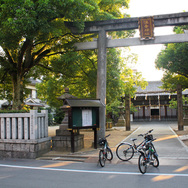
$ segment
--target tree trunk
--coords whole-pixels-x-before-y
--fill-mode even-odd
[[[23,80],[20,74],[15,75],[17,76],[13,75],[12,79],[13,78],[12,80],[13,84],[13,104],[12,109],[14,110],[18,110],[22,109],[23,105]]]
[[[125,112],[126,126],[126,131],[130,131],[131,127],[130,129],[130,101],[131,103],[130,98],[128,95],[125,95]]]
[[[184,129],[183,124],[183,108],[182,93],[182,87],[179,83],[177,86],[177,99],[178,113],[178,130],[183,130]]]

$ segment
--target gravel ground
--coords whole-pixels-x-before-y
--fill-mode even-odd
[[[114,127],[110,129],[107,129],[106,131],[106,135],[110,134],[110,137],[107,138],[109,145],[112,150],[116,148],[118,144],[134,131],[135,129],[130,130],[132,131],[125,131],[125,128],[121,127]],[[83,151],[85,151],[92,150],[93,148],[94,132],[91,130],[80,130],[80,134],[84,134],[84,147]],[[174,129],[174,130],[179,137],[180,135],[180,137],[184,143],[188,146],[188,126],[184,126],[184,130],[183,131],[179,131],[176,129]],[[52,126],[50,127],[49,128],[49,136],[55,136],[56,132],[56,128],[57,129],[60,127],[58,126]]]

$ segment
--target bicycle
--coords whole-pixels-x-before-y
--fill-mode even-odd
[[[152,142],[157,139],[153,139],[153,135],[147,135],[149,136],[148,141],[147,140],[143,147],[139,148],[140,155],[138,161],[138,165],[139,169],[142,174],[146,173],[147,169],[148,164],[149,165],[153,165],[154,167],[158,167],[159,165],[159,161],[157,153],[154,146]]]
[[[111,150],[108,145],[107,139],[106,138],[110,136],[110,134],[108,135],[104,138],[99,139],[99,145],[103,147],[99,150],[99,162],[101,166],[102,167],[106,166],[105,165],[105,162],[106,160],[111,161],[113,158],[113,154]]]
[[[132,144],[127,142],[123,142],[118,145],[116,149],[116,154],[119,159],[123,161],[127,161],[131,159],[134,155],[137,151],[138,153],[138,148],[143,145],[146,141],[147,135],[153,131],[153,129],[150,130],[144,134],[140,134],[137,136],[141,136],[144,137],[144,140],[140,143],[137,145],[135,144],[136,138],[131,138],[130,140],[134,143]]]

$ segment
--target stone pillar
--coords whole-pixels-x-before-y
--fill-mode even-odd
[[[98,36],[98,62],[97,79],[97,96],[96,94],[97,99],[100,99],[102,103],[106,105],[106,31],[104,30],[100,30]],[[106,116],[106,111],[105,107],[100,107],[99,114],[99,125],[100,129],[98,132],[98,137],[104,137],[105,135],[105,129],[106,119],[105,114]]]
[[[48,110],[40,110],[42,111],[40,112],[45,114],[44,125],[44,137],[48,137]]]
[[[35,110],[30,110],[30,139],[32,140],[36,140],[37,138],[37,130],[38,132],[37,125],[37,111]],[[19,135],[19,132],[18,133]]]

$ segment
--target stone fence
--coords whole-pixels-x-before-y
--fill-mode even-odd
[[[49,150],[50,150],[50,144],[51,146],[50,139],[52,139],[48,137],[48,111],[46,110],[42,110],[41,113],[38,113],[37,110],[31,110],[30,113],[4,113],[0,114],[0,157],[7,158],[35,158],[39,156],[43,153]]]

